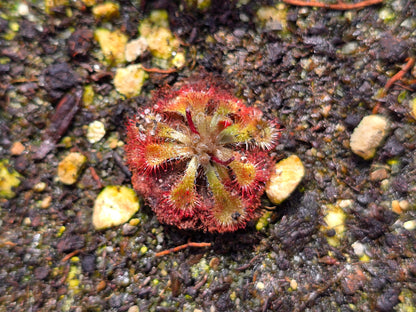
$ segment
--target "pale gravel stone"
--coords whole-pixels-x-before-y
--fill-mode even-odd
[[[141,55],[148,49],[148,44],[145,38],[143,37],[139,37],[139,38],[129,41],[126,46],[125,51],[125,57],[127,62],[132,62],[138,58]]]
[[[407,221],[403,223],[403,227],[407,230],[411,231],[416,229],[416,220],[409,220],[411,221]]]
[[[95,229],[100,230],[115,226],[120,225],[128,221],[140,208],[139,201],[135,192],[133,189],[123,186],[106,186],[97,197],[94,204],[92,220]]]
[[[86,136],[88,141],[92,144],[93,144],[99,141],[104,137],[105,133],[106,133],[104,124],[100,121],[96,120],[97,121],[94,121],[88,125],[87,135]]]
[[[379,115],[370,115],[363,118],[359,124],[354,130],[351,136],[350,143],[350,147],[353,152],[357,155],[361,157],[366,160],[373,158],[375,154],[377,149],[383,141],[387,134],[389,129],[389,123],[386,117]]]
[[[292,155],[287,158],[282,160],[276,164],[275,169],[266,185],[266,193],[271,202],[275,204],[279,204],[287,198],[296,188],[304,176],[305,172],[302,162],[299,157],[295,155]]]

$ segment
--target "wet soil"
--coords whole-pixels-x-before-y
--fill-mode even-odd
[[[41,1],[25,2],[2,1],[0,13],[0,159],[8,159],[11,167],[23,176],[13,199],[0,199],[0,311],[354,311],[413,311],[416,306],[416,231],[403,225],[416,218],[416,122],[410,113],[412,100],[416,98],[415,67],[394,84],[382,98],[377,97],[387,82],[415,53],[416,5],[410,0],[391,0],[356,11],[340,11],[291,6],[280,7],[287,14],[281,23],[262,25],[256,14],[261,6],[276,5],[271,1],[213,1],[209,8],[199,10],[188,1],[124,1],[120,2],[120,16],[109,21],[95,21],[90,8],[76,1],[66,6],[56,6],[48,16]],[[136,215],[141,220],[137,228],[126,225],[97,232],[92,226],[91,217],[94,200],[104,185],[130,185],[130,174],[124,163],[124,147],[112,143],[125,140],[125,120],[148,101],[152,90],[180,81],[201,70],[221,76],[237,96],[258,107],[269,117],[278,118],[283,135],[273,152],[277,160],[294,153],[301,158],[306,168],[306,177],[292,196],[276,208],[263,197],[264,209],[272,209],[269,224],[258,231],[252,223],[244,230],[222,235],[184,231],[160,224],[145,204]],[[103,65],[98,44],[93,40],[92,31],[100,26],[122,30],[131,38],[137,37],[137,23],[155,9],[166,9],[169,13],[170,26],[187,56],[186,66],[172,73],[150,73],[140,96],[126,100],[116,92],[112,82],[115,68]],[[349,138],[354,128],[364,116],[371,114],[377,103],[381,104],[378,113],[388,117],[391,123],[391,132],[372,160],[364,161],[349,150]],[[57,181],[57,164],[70,151],[81,152],[89,159],[76,185],[68,186]],[[323,229],[325,207],[341,205],[346,216],[345,229],[337,244],[329,245],[327,238],[339,234]],[[93,145],[86,138],[87,125],[97,119],[106,125],[106,137]],[[184,244],[189,241],[213,243],[209,248],[189,248],[161,257],[155,257],[156,252]],[[87,85],[93,88],[95,96],[91,105],[82,104],[82,94]],[[153,68],[151,56],[148,52],[136,61]],[[11,153],[17,141],[26,148],[22,153]],[[392,209],[393,201],[398,201],[403,209]],[[359,252],[353,247],[360,246],[365,252]]]

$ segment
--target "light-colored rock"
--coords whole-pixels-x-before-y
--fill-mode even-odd
[[[135,65],[130,65],[124,68],[118,68],[115,75],[114,80],[114,84],[117,91],[122,94],[129,98],[130,97],[136,96],[140,94],[144,82],[148,76],[146,72],[141,68],[141,65],[137,64]]]
[[[21,142],[17,141],[18,142],[14,142],[10,149],[10,154],[15,156],[20,155],[24,152],[25,148],[25,147]]]
[[[65,184],[70,185],[74,184],[77,180],[87,160],[87,159],[83,154],[76,152],[72,152],[67,155],[58,165],[58,169],[57,173],[59,181]]]
[[[131,62],[135,60],[147,50],[148,46],[147,40],[143,37],[139,37],[139,38],[129,41],[126,46],[125,51],[125,57],[127,62]]]
[[[183,67],[186,64],[186,60],[185,53],[182,52],[178,52],[173,58],[171,62],[174,67],[179,68]]]
[[[45,182],[40,182],[36,184],[35,184],[32,189],[34,191],[39,193],[44,191],[47,185]]]
[[[287,158],[282,160],[276,164],[275,169],[266,185],[266,193],[271,202],[275,204],[279,204],[289,196],[296,188],[302,179],[305,173],[304,167],[299,157],[295,155],[292,155]]]
[[[94,121],[88,125],[87,135],[87,140],[91,143],[93,144],[99,141],[104,137],[105,133],[106,133],[104,124],[100,121],[96,120],[97,121]]]
[[[364,255],[365,253],[366,246],[360,242],[358,241],[357,241],[350,245],[353,249],[355,254],[360,257]]]
[[[403,223],[403,227],[407,230],[411,231],[416,229],[416,220],[411,220],[407,221]]]
[[[380,145],[386,136],[388,132],[389,128],[389,124],[388,120],[384,116],[378,115],[370,115],[363,118],[359,124],[354,130],[351,136],[350,143],[350,147],[353,152],[357,155],[361,157],[366,160],[373,158],[375,154],[376,150]]]
[[[128,312],[140,312],[139,307],[136,305],[131,306],[128,310]]]
[[[393,200],[391,204],[391,210],[396,213],[399,214],[401,214],[403,212],[401,208],[398,200]]]
[[[133,189],[123,186],[106,186],[97,197],[95,201],[92,219],[93,224],[96,230],[104,229],[122,224],[128,221],[140,208],[138,197]]]

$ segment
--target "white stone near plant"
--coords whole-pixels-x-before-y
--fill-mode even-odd
[[[97,197],[95,201],[92,219],[93,225],[96,230],[100,230],[115,226],[120,225],[128,221],[140,208],[139,200],[134,190],[124,186],[106,186]]]
[[[97,121],[94,121],[88,125],[87,136],[87,140],[91,143],[93,144],[101,140],[104,136],[106,132],[105,130],[105,126],[101,121],[95,120]]]
[[[375,154],[377,149],[383,141],[387,134],[389,129],[389,123],[386,117],[379,115],[370,115],[363,118],[359,124],[354,130],[351,136],[350,143],[350,147],[353,152],[357,155],[361,157],[366,160],[373,158]]]

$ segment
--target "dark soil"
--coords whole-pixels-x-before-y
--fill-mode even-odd
[[[377,98],[386,83],[415,53],[416,6],[412,0],[391,0],[356,11],[343,11],[287,6],[287,28],[262,26],[255,14],[261,6],[274,5],[272,1],[213,1],[208,9],[198,10],[187,1],[124,1],[120,2],[120,16],[108,22],[95,20],[90,9],[78,1],[72,1],[70,6],[55,7],[50,15],[46,15],[42,1],[1,1],[0,8],[0,159],[8,159],[10,166],[23,176],[13,199],[0,199],[0,311],[377,311],[413,311],[416,307],[416,231],[403,228],[404,221],[416,220],[416,121],[410,114],[410,102],[416,98],[415,67],[411,70],[381,98]],[[180,81],[201,70],[218,75],[234,87],[234,93],[269,116],[278,118],[283,130],[280,142],[273,152],[278,160],[293,153],[301,157],[306,169],[306,176],[294,194],[279,206],[273,207],[264,196],[264,207],[274,208],[269,224],[258,232],[252,223],[247,229],[223,235],[181,231],[158,223],[150,208],[144,205],[135,217],[142,219],[138,227],[121,226],[98,232],[92,226],[91,217],[94,200],[104,185],[131,185],[122,145],[111,149],[111,138],[125,139],[124,121],[148,101],[152,90]],[[187,65],[173,74],[150,73],[140,96],[125,101],[111,84],[115,68],[103,66],[99,58],[99,48],[91,33],[98,26],[122,30],[131,38],[137,37],[137,23],[155,9],[168,9],[171,30],[180,39],[187,56]],[[389,117],[392,130],[372,161],[364,161],[349,150],[349,137],[363,116],[369,115],[378,102],[382,103],[378,113]],[[57,180],[57,164],[70,151],[78,151],[88,157],[88,164],[76,184],[67,187]],[[336,247],[329,245],[326,238],[335,232],[322,230],[325,206],[340,204],[340,200],[351,200],[343,209],[347,216],[344,235]],[[102,141],[91,145],[86,138],[86,127],[94,120],[104,121],[107,133]],[[162,257],[155,257],[156,252],[189,242],[211,242],[210,248],[190,248]],[[91,106],[82,105],[82,93],[86,85],[91,85],[96,95]],[[358,257],[352,246],[357,241],[365,247],[366,259]],[[9,148],[20,141],[26,148],[20,155],[12,155]],[[409,206],[400,213],[391,209],[394,199]],[[150,53],[137,60],[152,68]],[[382,180],[371,174],[383,167],[386,173]],[[29,14],[19,11],[19,4],[28,4]],[[33,187],[43,181],[47,186],[40,192]]]

